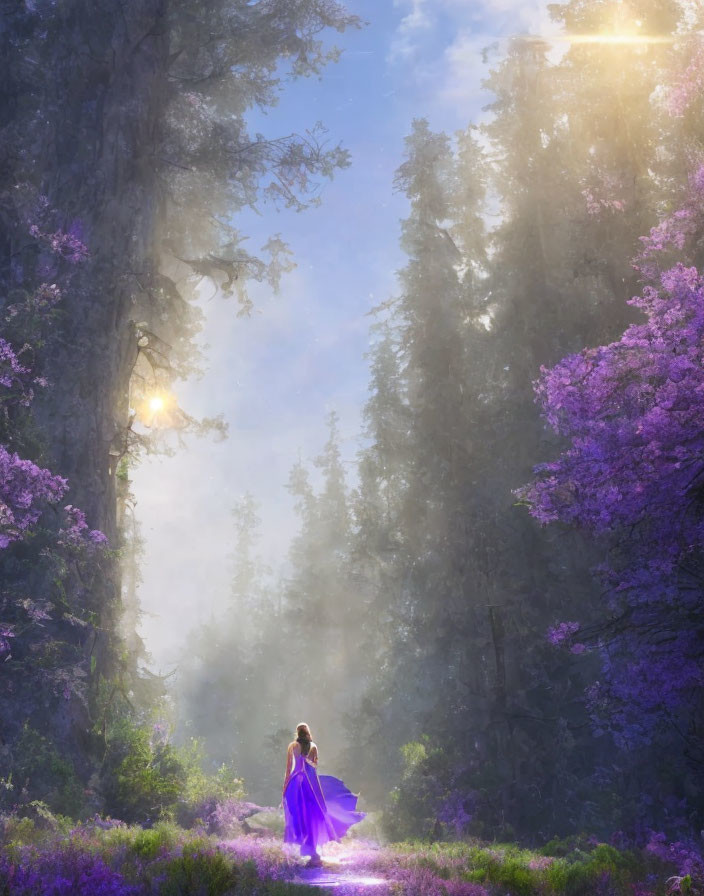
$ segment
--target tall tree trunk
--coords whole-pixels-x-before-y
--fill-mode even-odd
[[[166,83],[168,40],[165,25],[167,0],[137,0],[133,2],[73,0],[35,10],[27,4],[3,3],[4,33],[0,35],[0,106],[6,111],[0,122],[0,192],[10,196],[16,183],[30,183],[60,212],[66,227],[79,220],[90,255],[74,272],[46,345],[45,371],[51,385],[34,401],[35,417],[45,449],[46,465],[69,480],[70,490],[64,501],[84,510],[89,526],[104,531],[112,547],[117,547],[115,460],[123,450],[128,414],[128,385],[137,350],[131,314],[138,288],[135,273],[154,270],[155,152]],[[82,665],[93,681],[114,670],[116,621],[120,604],[119,566],[116,557],[101,561],[100,575],[87,584],[74,571],[71,583],[72,599],[93,611],[95,623],[91,631],[83,628]],[[78,757],[87,751],[90,720],[80,700],[58,701],[52,706],[29,691],[21,706],[10,700],[11,716],[16,722],[41,720],[43,730]],[[12,221],[5,217],[0,235],[0,275],[4,302],[13,280]],[[50,594],[51,582],[37,581],[36,569],[26,574],[32,594]],[[24,282],[31,282],[28,260]]]

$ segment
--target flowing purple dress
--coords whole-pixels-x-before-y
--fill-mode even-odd
[[[284,842],[299,844],[302,856],[316,856],[320,846],[332,840],[341,840],[350,826],[362,820],[366,813],[356,811],[357,796],[349,791],[341,780],[329,775],[318,775],[316,768],[307,758],[293,752],[294,765],[283,796],[285,825]]]

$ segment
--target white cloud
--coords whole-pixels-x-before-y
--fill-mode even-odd
[[[439,68],[439,75],[437,85],[438,96],[444,103],[468,103],[476,100],[483,92],[481,82],[488,74],[488,68],[483,51],[492,44],[492,36],[482,32],[474,32],[470,30],[462,30],[450,45],[446,47]]]
[[[392,39],[388,57],[391,63],[406,60],[414,56],[421,46],[420,35],[424,32],[431,30],[434,23],[428,11],[428,0],[394,0],[394,6],[408,8],[408,12],[402,19]]]
[[[478,31],[470,26],[461,26],[455,38],[444,51],[439,97],[445,102],[470,101],[479,97],[482,93],[481,82],[488,75],[491,64],[496,61],[496,54],[490,54],[486,63],[483,58],[485,48],[492,46],[501,51],[509,39],[523,34],[549,38],[559,35],[559,29],[549,16],[545,0],[518,0],[492,0],[492,3],[482,3],[482,30]],[[458,8],[465,6],[456,0],[441,0]],[[564,50],[564,46],[555,47],[555,60]]]
[[[447,108],[461,106],[466,120],[474,118],[486,97],[481,85],[496,57],[496,51],[502,52],[509,39],[518,35],[555,35],[560,31],[547,12],[547,0],[407,0],[402,5],[409,10],[393,36],[390,60],[398,64],[407,63],[410,75],[418,86],[423,85],[429,107],[436,102]]]

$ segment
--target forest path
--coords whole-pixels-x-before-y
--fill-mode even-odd
[[[379,859],[386,852],[375,836],[367,838],[347,837],[341,841],[327,843],[322,850],[322,867],[308,867],[307,860],[298,856],[298,848],[291,845],[284,846],[288,863],[293,864],[291,882],[322,890],[333,890],[337,896],[355,896],[368,893],[377,896],[388,896],[395,881],[394,876],[380,869]],[[249,856],[254,848],[279,850],[283,845],[283,813],[279,808],[258,806],[252,803],[243,804],[241,819],[245,833],[243,838],[227,841],[226,845],[236,852]]]
[[[335,890],[341,896],[363,893],[368,891],[376,896],[385,896],[389,891],[391,882],[388,878],[363,872],[355,868],[354,858],[341,856],[333,858],[324,858],[322,867],[310,868],[303,866],[295,877],[293,882],[317,888]]]

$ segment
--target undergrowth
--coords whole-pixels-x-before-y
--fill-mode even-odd
[[[65,818],[55,818],[39,805],[33,817],[0,816],[0,896],[209,896],[289,896],[314,892],[295,880],[302,876],[301,859],[282,844],[280,835],[240,835],[229,839],[207,834],[204,829],[188,830],[166,820],[149,829],[98,816],[78,825]],[[341,844],[330,844],[324,853],[338,870],[339,896],[366,893],[371,882],[386,881],[370,890],[377,896],[670,896],[674,894],[704,894],[700,874],[682,873],[675,859],[676,851],[622,849],[587,838],[553,841],[537,851],[509,843],[489,843],[476,840],[448,843],[406,842],[382,846],[371,840],[346,838]]]

